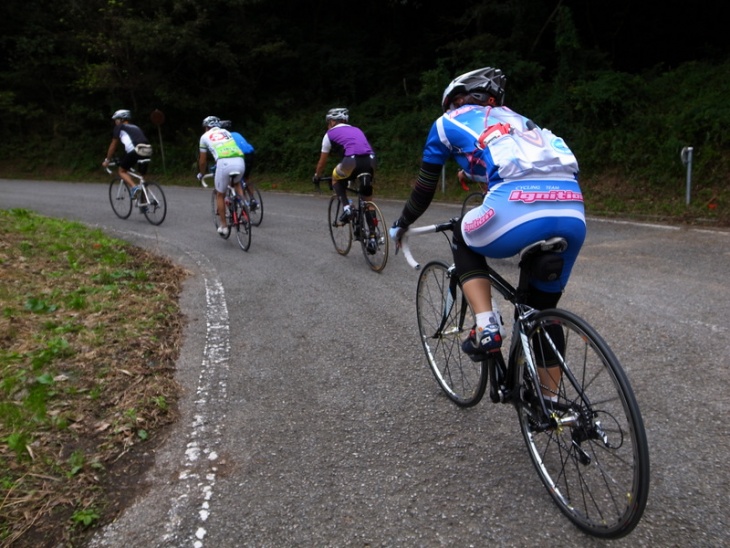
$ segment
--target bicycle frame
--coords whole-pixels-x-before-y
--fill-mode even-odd
[[[514,286],[488,265],[490,286],[514,306],[514,319],[507,363],[501,350],[476,359],[462,348],[465,335],[475,328],[475,314],[469,305],[453,266],[441,260],[429,261],[419,275],[416,296],[416,311],[419,333],[429,367],[444,393],[457,405],[465,408],[475,405],[482,399],[489,381],[490,397],[494,403],[511,403],[516,409],[522,434],[535,470],[558,508],[580,529],[600,538],[618,538],[629,534],[639,522],[647,502],[650,468],[647,438],[638,404],[620,362],[597,331],[576,314],[557,308],[538,310],[526,304],[530,277],[559,276],[563,265],[558,256],[566,244],[563,238],[554,238],[527,246],[520,254],[519,282]],[[409,264],[420,270],[408,247],[409,235],[453,231],[460,219],[454,218],[445,223],[411,228],[401,237],[401,247]]]
[[[107,173],[114,176],[109,188],[109,197],[113,211],[120,218],[125,219],[129,217],[133,206],[137,207],[152,225],[160,225],[166,217],[167,205],[163,190],[158,184],[152,181],[147,181],[145,177],[146,170],[140,168],[145,166],[150,161],[146,159],[138,160],[136,169],[128,169],[127,173],[134,181],[133,185],[137,190],[133,193],[126,180],[118,174],[114,174],[110,168],[119,165],[119,160],[115,158],[105,168]]]
[[[364,258],[372,270],[376,272],[381,272],[387,263],[389,244],[385,220],[380,209],[375,202],[368,200],[369,196],[364,196],[361,189],[368,184],[372,177],[371,173],[362,173],[355,178],[354,185],[348,181],[344,191],[357,194],[357,204],[352,204],[351,209],[352,213],[351,218],[344,222],[340,219],[343,211],[341,201],[337,194],[333,193],[330,197],[328,208],[328,222],[330,234],[337,253],[345,256],[351,248],[353,237],[360,242]],[[320,179],[328,182],[331,190],[335,190],[330,177]]]
[[[142,184],[145,183],[145,179],[143,175],[133,168],[127,169],[127,173],[137,180],[138,184]],[[118,166],[118,162],[115,160],[110,162],[105,169],[109,175],[113,175],[113,171],[109,168]],[[143,162],[149,162],[149,160],[141,160],[137,163]]]
[[[538,368],[533,359],[526,330],[531,317],[539,311],[523,303],[528,278],[520,273],[520,283],[515,287],[490,266],[486,265],[491,286],[499,292],[503,298],[514,306],[514,320],[508,358],[514,356],[518,346],[522,349],[528,371],[535,386],[541,386]],[[487,358],[491,383],[490,398],[495,402],[509,403],[520,396],[518,392],[521,380],[517,371],[510,371],[504,360],[504,356],[501,351]],[[452,231],[459,219],[453,217],[448,222],[425,226],[409,228],[401,240],[401,248],[408,263],[416,270],[420,269],[420,265],[414,258],[408,244],[408,236]],[[454,264],[451,268],[450,288],[438,333],[441,334],[454,303],[455,287],[460,282],[453,273]],[[556,240],[536,242],[522,251],[519,255],[524,256],[541,251],[548,251],[553,248],[563,246],[563,241]],[[546,340],[557,356],[561,357],[561,370],[570,372],[563,360],[557,346],[548,333],[545,333]],[[466,307],[461,306],[460,329],[465,319]],[[540,404],[545,417],[550,415],[542,398]],[[569,376],[570,382],[577,386],[576,380]],[[589,406],[586,396],[582,394],[585,403]]]

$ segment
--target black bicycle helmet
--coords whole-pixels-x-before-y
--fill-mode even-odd
[[[326,121],[335,120],[337,121],[348,122],[349,118],[349,112],[347,108],[331,108],[327,113],[326,117]]]
[[[119,119],[124,120],[131,120],[131,111],[126,109],[120,109],[115,112],[112,117],[113,120]]]
[[[220,127],[221,127],[221,121],[218,117],[214,116],[208,116],[203,120],[202,124],[203,128]]]
[[[486,100],[487,96],[480,96],[480,94],[487,94],[493,96],[499,106],[504,105],[504,98],[506,77],[501,70],[490,67],[485,67],[461,75],[456,78],[448,85],[443,94],[441,105],[444,112],[448,110],[455,97],[461,94],[470,94],[477,98]]]

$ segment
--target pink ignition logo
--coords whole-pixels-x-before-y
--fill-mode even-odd
[[[495,214],[494,208],[490,208],[488,211],[476,219],[462,225],[462,230],[467,233],[470,233],[475,231],[487,223]]]
[[[509,201],[521,201],[525,203],[533,203],[539,201],[550,201],[554,202],[559,201],[576,201],[583,202],[583,197],[581,192],[576,192],[568,190],[533,191],[532,191],[514,190],[510,192]]]

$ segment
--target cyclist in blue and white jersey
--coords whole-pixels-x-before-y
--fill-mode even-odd
[[[457,272],[465,294],[477,318],[477,330],[461,346],[476,361],[501,347],[498,318],[492,309],[490,285],[486,269],[486,258],[505,258],[515,255],[526,246],[539,240],[559,236],[567,239],[568,247],[562,254],[564,265],[560,279],[547,281],[531,278],[527,304],[538,309],[555,307],[566,285],[586,235],[583,197],[577,179],[578,165],[574,155],[562,139],[545,129],[541,129],[528,119],[504,106],[504,90],[506,78],[498,68],[486,67],[462,75],[454,79],[445,90],[442,99],[443,115],[434,122],[426,141],[417,182],[400,216],[389,231],[397,246],[405,230],[425,212],[433,199],[442,168],[449,158],[454,158],[468,178],[488,184],[488,192],[481,206],[466,213],[454,233],[452,249]]]
[[[229,229],[225,216],[225,204],[224,199],[228,185],[232,183],[239,198],[243,201],[243,196],[240,182],[245,171],[244,154],[236,143],[232,135],[228,130],[221,128],[221,120],[214,116],[207,116],[202,123],[204,132],[199,141],[199,157],[198,162],[199,172],[197,176],[200,181],[207,171],[208,153],[212,155],[215,162],[214,180],[215,184],[217,211],[221,221],[217,230],[219,234],[226,235]],[[233,172],[237,173],[231,183],[231,176]]]
[[[367,138],[362,130],[349,124],[349,112],[347,108],[332,108],[326,115],[327,131],[323,137],[320,155],[312,182],[317,185],[324,170],[330,153],[337,150],[342,152],[343,158],[334,169],[332,175],[332,181],[333,187],[343,207],[343,213],[340,218],[340,222],[347,222],[351,219],[352,211],[346,193],[347,182],[353,180],[362,173],[369,173],[373,175],[376,167],[375,154]],[[361,189],[364,197],[372,197],[372,184],[368,187]]]

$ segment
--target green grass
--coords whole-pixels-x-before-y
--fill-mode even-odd
[[[42,217],[23,209],[0,210],[0,432],[0,546],[38,545],[40,540],[55,539],[57,544],[74,544],[93,527],[114,519],[110,501],[118,495],[105,478],[109,466],[133,460],[135,446],[155,437],[160,429],[175,419],[178,388],[173,379],[181,329],[181,316],[177,302],[184,271],[167,261],[78,223]]]

